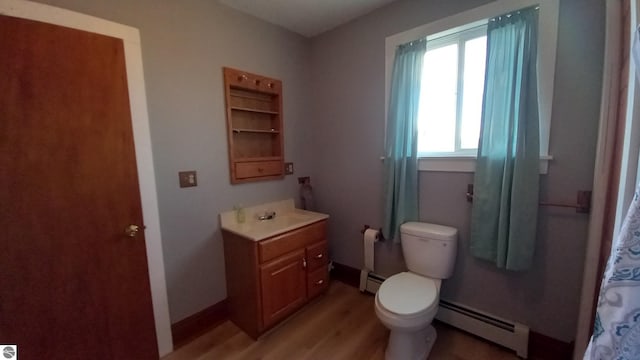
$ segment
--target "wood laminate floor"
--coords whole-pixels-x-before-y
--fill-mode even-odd
[[[224,359],[271,359],[275,360],[290,359],[354,360],[361,359],[383,360],[388,331],[378,320],[374,311],[374,296],[360,293],[357,289],[337,281],[333,281],[327,293],[305,307],[290,318],[255,341],[228,320],[163,358],[163,360]],[[441,323],[435,322],[438,337],[429,359],[458,360],[514,360],[519,359],[514,352],[490,343]]]

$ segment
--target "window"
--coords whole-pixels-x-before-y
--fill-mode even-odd
[[[424,60],[418,119],[418,156],[453,154],[475,155],[477,149],[480,127],[484,81],[486,46],[486,25],[476,28],[441,37],[428,42]]]
[[[427,51],[424,64],[422,97],[419,112],[418,138],[419,170],[427,171],[474,172],[479,135],[482,99],[484,84],[484,66],[486,51],[486,24],[490,18],[519,9],[539,5],[538,50],[538,92],[540,123],[540,143],[541,173],[546,173],[548,162],[552,157],[548,154],[549,145],[557,39],[559,0],[497,0],[476,8],[393,35],[386,38],[386,101],[385,114],[387,114],[392,67],[397,46],[421,38],[427,38]]]

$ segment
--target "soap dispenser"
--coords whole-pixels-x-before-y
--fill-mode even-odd
[[[238,204],[240,205],[236,205],[234,208],[236,212],[236,219],[237,223],[241,224],[245,222],[246,220],[246,215],[244,207],[243,208],[242,204]]]

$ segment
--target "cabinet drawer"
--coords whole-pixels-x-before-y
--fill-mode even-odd
[[[250,178],[254,177],[275,176],[283,174],[283,163],[280,161],[259,161],[257,162],[243,162],[235,164],[235,172],[236,178]]]
[[[321,221],[293,231],[261,241],[258,246],[259,250],[259,256],[260,262],[265,262],[297,249],[303,249],[309,244],[315,243],[326,238],[326,221]]]
[[[306,256],[308,267],[308,271],[312,271],[322,267],[326,267],[328,260],[327,242],[323,239],[322,241],[309,246],[306,249]]]
[[[307,279],[307,297],[310,299],[318,295],[328,288],[328,271],[326,267],[324,267],[308,274]]]

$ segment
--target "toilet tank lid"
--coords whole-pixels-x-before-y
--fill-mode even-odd
[[[401,234],[406,234],[421,237],[425,237],[438,240],[454,240],[456,237],[458,232],[456,228],[440,225],[428,223],[416,222],[408,222],[401,225]]]

